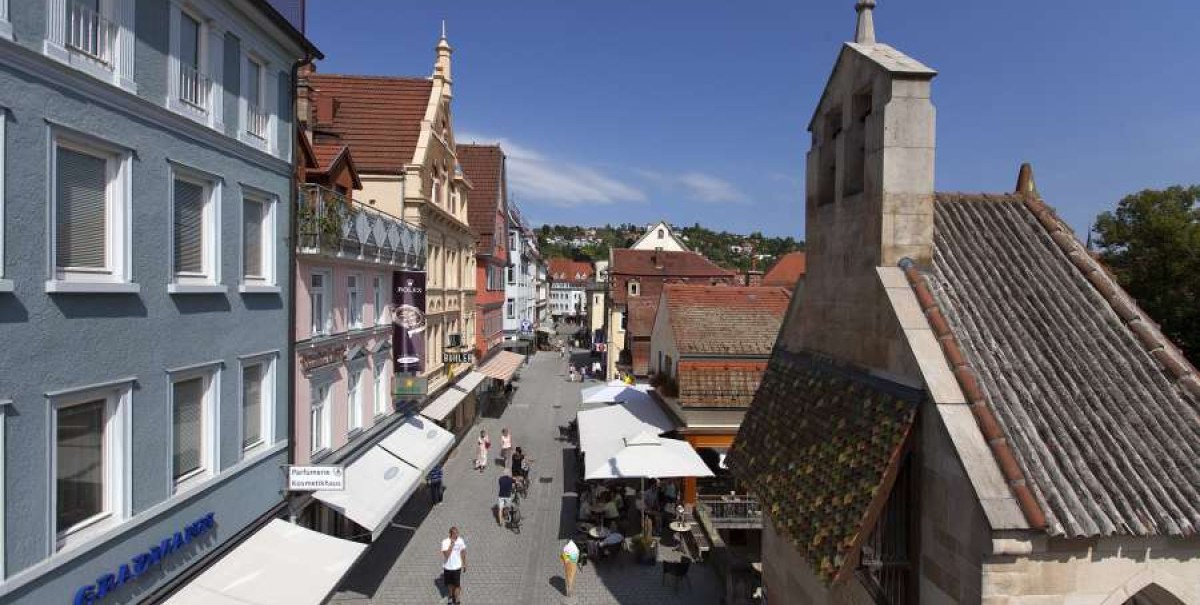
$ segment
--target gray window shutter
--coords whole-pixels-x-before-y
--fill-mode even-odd
[[[56,267],[61,268],[107,268],[106,244],[107,160],[65,148],[59,147],[57,151],[56,224]]]
[[[202,463],[203,421],[202,417],[203,381],[201,377],[174,383],[174,405],[173,424],[174,446],[173,459],[174,477],[177,479],[200,468]]]
[[[175,206],[174,221],[175,236],[174,249],[174,269],[176,273],[202,273],[204,269],[203,262],[203,237],[204,187],[186,181],[176,180],[174,187]]]
[[[261,440],[262,400],[262,389],[263,367],[259,365],[243,367],[243,448],[251,445]]]
[[[262,203],[248,200],[243,201],[243,237],[244,275],[259,277],[264,276],[263,267],[263,221],[264,209]]]

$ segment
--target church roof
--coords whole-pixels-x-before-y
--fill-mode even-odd
[[[1120,535],[1194,535],[1200,532],[1200,384],[1192,367],[1039,198],[1033,195],[975,195],[938,193],[935,202],[934,263],[924,280],[965,358],[963,389],[970,401],[972,389],[990,406],[1045,516],[1048,533],[1073,537]]]

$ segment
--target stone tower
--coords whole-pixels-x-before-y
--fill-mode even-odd
[[[780,343],[791,350],[806,349],[860,365],[903,373],[909,358],[901,353],[903,344],[874,268],[894,265],[905,256],[925,266],[931,261],[933,219],[935,111],[930,99],[931,82],[936,72],[875,38],[873,14],[876,0],[859,0],[856,7],[858,19],[854,42],[844,43],[808,128],[812,142],[807,157],[806,214],[807,278],[799,318],[790,318]]]

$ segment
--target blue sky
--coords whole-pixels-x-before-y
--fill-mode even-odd
[[[711,228],[803,237],[803,166],[810,139],[805,129],[842,42],[853,37],[854,0],[797,1],[615,0],[604,2],[457,0],[309,0],[308,34],[327,56],[318,69],[330,73],[429,75],[442,18],[454,47],[455,127],[459,142],[502,140],[509,156],[509,181],[517,202],[530,222],[589,224],[647,222],[662,217],[679,224],[700,223]],[[933,83],[938,122],[937,189],[1004,192],[1013,188],[1020,162],[1032,161],[1040,192],[1081,235],[1097,213],[1113,207],[1123,195],[1145,188],[1200,181],[1200,82],[1193,59],[1200,54],[1194,23],[1200,20],[1200,4],[1176,0],[1141,3],[1094,0],[1090,2],[919,0],[880,0],[876,14],[877,37],[941,72]]]

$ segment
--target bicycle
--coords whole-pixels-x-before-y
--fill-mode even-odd
[[[503,514],[505,521],[505,527],[517,534],[520,534],[521,524],[521,515],[519,503],[520,497],[514,489],[514,493],[509,503],[504,509]]]
[[[531,482],[531,464],[534,460],[526,458],[523,462],[521,475],[515,477],[514,486],[514,494],[518,494],[522,497],[527,497],[529,485]]]

